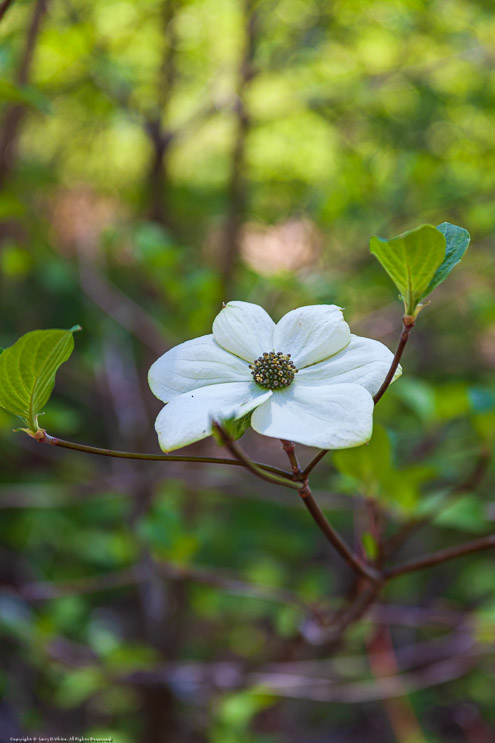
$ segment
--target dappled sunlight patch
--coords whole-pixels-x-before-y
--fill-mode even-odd
[[[319,232],[315,225],[308,218],[292,218],[275,225],[269,226],[253,222],[245,224],[242,231],[240,248],[242,257],[247,265],[261,275],[267,276],[287,272],[296,272],[316,266],[322,245],[322,240]]]

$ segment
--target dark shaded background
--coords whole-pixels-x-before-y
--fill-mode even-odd
[[[396,345],[402,311],[392,284],[366,249],[370,235],[389,236],[422,223],[449,221],[470,229],[470,252],[422,313],[404,358],[405,373],[376,410],[377,431],[370,448],[327,457],[313,476],[316,495],[331,519],[358,551],[373,549],[368,523],[369,497],[378,499],[386,537],[428,513],[428,523],[399,548],[398,557],[407,558],[491,532],[494,523],[492,450],[495,407],[494,189],[495,185],[495,13],[492,3],[463,0],[341,1],[305,0],[4,0],[0,5],[0,218],[0,346],[33,328],[83,326],[72,359],[59,373],[56,392],[41,423],[54,435],[118,449],[159,451],[152,424],[161,404],[147,390],[146,371],[156,356],[180,341],[208,332],[222,302],[235,298],[261,303],[277,318],[293,307],[317,302],[342,305],[354,331]],[[13,429],[16,420],[0,409],[1,623],[2,641],[0,735],[112,735],[114,743],[355,743],[494,742],[494,553],[482,553],[393,582],[372,611],[337,641],[330,617],[355,586],[347,568],[317,533],[295,494],[214,465],[136,464],[41,447]],[[280,443],[247,434],[241,443],[254,457],[284,464]],[[218,453],[208,440],[191,448],[194,453]]]

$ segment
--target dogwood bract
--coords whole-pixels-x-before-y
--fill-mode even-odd
[[[373,397],[384,380],[393,358],[392,354],[381,342],[352,335],[340,308],[334,305],[312,305],[289,311],[276,325],[261,306],[241,301],[232,301],[225,306],[213,321],[212,334],[187,341],[169,350],[151,366],[148,379],[152,391],[166,405],[157,417],[155,426],[162,451],[171,451],[207,437],[212,431],[212,420],[239,419],[252,411],[251,426],[257,433],[320,448],[339,449],[357,446],[368,441],[372,434]]]

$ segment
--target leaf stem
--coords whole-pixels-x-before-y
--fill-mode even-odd
[[[243,463],[235,459],[226,458],[183,456],[185,455],[156,454],[129,452],[108,449],[86,445],[53,437],[44,431],[40,431],[36,438],[38,442],[91,454],[116,458],[149,461],[163,461],[219,464],[237,466],[241,466]],[[260,470],[272,473],[279,476],[280,479],[284,478],[284,482],[291,481],[292,477],[290,473],[284,470],[265,464],[256,462],[255,464]]]
[[[403,327],[399,342],[389,370],[380,388],[373,398],[376,405],[384,394],[392,382],[409,338],[410,333],[415,323],[414,317],[406,314],[403,318]]]
[[[495,547],[495,533],[451,548],[445,549],[418,559],[398,564],[397,566],[385,571],[384,576],[386,580],[393,579],[402,575],[446,562],[459,557]]]

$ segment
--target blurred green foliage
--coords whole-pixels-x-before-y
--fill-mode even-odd
[[[493,531],[495,384],[494,208],[495,156],[493,43],[495,15],[492,2],[459,0],[140,0],[15,0],[0,21],[0,346],[5,348],[30,329],[82,326],[72,358],[58,373],[54,398],[40,423],[51,433],[97,445],[140,451],[158,451],[152,422],[160,406],[146,387],[147,368],[165,348],[208,331],[222,301],[239,298],[260,303],[276,317],[298,305],[329,302],[343,306],[353,331],[395,346],[403,314],[396,289],[366,248],[371,235],[397,235],[422,223],[464,225],[471,234],[471,250],[422,312],[403,358],[404,372],[377,407],[375,434],[369,446],[327,456],[313,476],[316,496],[347,541],[373,558],[377,543],[366,516],[370,497],[380,504],[385,536],[428,514],[432,521],[407,541],[396,559],[407,559]],[[12,431],[14,418],[0,409],[1,592],[0,735],[112,735],[114,742],[232,743],[409,742],[394,726],[389,705],[365,694],[378,683],[370,669],[370,640],[380,623],[390,623],[399,671],[409,674],[413,712],[427,741],[468,740],[495,726],[491,684],[493,660],[493,555],[487,552],[402,578],[388,587],[378,610],[353,627],[343,647],[335,648],[325,619],[352,587],[348,570],[315,530],[294,494],[223,468],[119,462],[41,446]],[[247,433],[241,444],[257,459],[286,466],[279,444]],[[218,453],[211,440],[194,447],[194,453]]]

